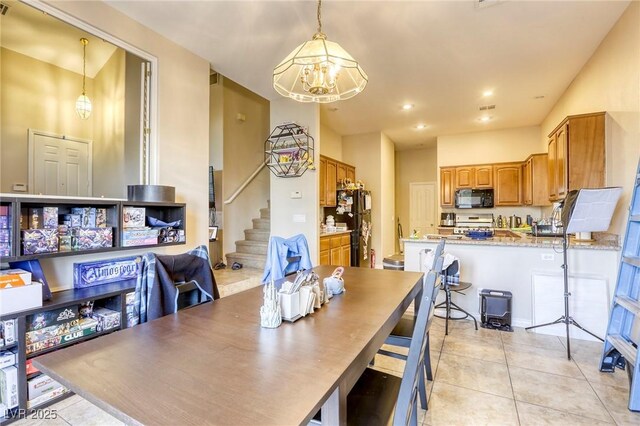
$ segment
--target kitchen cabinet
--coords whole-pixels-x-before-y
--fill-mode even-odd
[[[485,165],[481,166],[475,166],[475,181],[474,188],[493,188],[493,167],[490,165]]]
[[[346,170],[347,172],[346,164],[342,163],[337,163],[337,175],[336,173],[337,178],[336,182],[337,182],[339,186],[344,180],[346,177]]]
[[[456,189],[473,188],[493,188],[493,167],[490,165],[481,165],[479,166],[471,166],[455,167],[455,175]]]
[[[454,207],[454,198],[456,169],[453,167],[444,168],[443,166],[440,171],[440,203],[442,207]]]
[[[350,233],[345,234],[335,235],[325,235],[320,238],[320,242],[319,261],[320,265],[350,266],[350,256],[351,252],[350,241]]]
[[[337,203],[337,197],[336,192],[340,184],[345,178],[355,182],[355,167],[328,157],[320,155],[319,168],[320,173],[319,182],[319,205],[322,207],[335,207]]]
[[[356,181],[356,172],[355,167],[348,165],[346,165],[346,176],[350,181],[355,183]]]
[[[605,186],[605,112],[569,116],[549,134],[548,155],[548,169],[549,201],[563,200],[569,191],[585,188],[596,188]]]
[[[547,176],[548,174],[547,166],[548,162],[548,155],[543,153],[541,154],[534,154],[527,158],[523,164],[522,183],[523,204],[531,206],[546,206],[550,204],[549,199],[549,188]]]
[[[515,163],[503,163],[494,165],[494,206],[517,206],[522,204],[522,197],[521,193],[522,183],[522,162]]]
[[[321,156],[319,162],[319,175],[320,173],[319,182],[319,202],[320,206],[326,205],[326,192],[327,170],[327,162],[325,158]]]

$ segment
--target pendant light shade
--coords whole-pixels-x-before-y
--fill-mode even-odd
[[[82,94],[77,98],[75,107],[76,111],[80,118],[84,120],[89,118],[92,111],[92,105],[90,99],[86,95],[85,84],[86,86],[86,46],[88,43],[88,39],[84,38],[81,38],[80,41],[83,46],[83,73]]]
[[[312,40],[303,43],[295,49],[273,70],[273,85],[275,90],[282,95],[301,102],[310,102],[327,103],[351,98],[361,92],[365,87],[368,81],[367,75],[356,60],[337,43],[328,41],[322,31],[321,16],[321,1],[318,1],[318,32],[314,35]]]
[[[77,113],[81,119],[88,119],[92,111],[92,104],[89,98],[83,93],[77,98],[75,107]]]

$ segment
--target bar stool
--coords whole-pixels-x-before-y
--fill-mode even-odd
[[[453,292],[464,295],[463,291],[468,289],[473,285],[468,282],[453,282],[452,278],[459,271],[459,264],[456,259],[449,267],[443,270],[441,284],[440,288],[445,291],[445,300],[435,306],[435,309],[440,309],[444,308],[446,311],[445,316],[434,314],[437,318],[445,319],[445,335],[448,335],[448,320],[463,320],[469,317],[473,319],[476,331],[478,328],[477,321],[474,316],[453,302],[451,296]],[[465,316],[452,316],[450,311],[457,311],[463,313]]]

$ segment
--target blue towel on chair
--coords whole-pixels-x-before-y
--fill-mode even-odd
[[[287,274],[301,270],[311,269],[313,267],[311,262],[307,240],[303,234],[299,234],[287,239],[279,237],[273,236],[270,239],[267,255],[267,259],[263,276],[262,281],[264,283],[282,278]],[[288,258],[296,258],[295,261],[289,262]]]

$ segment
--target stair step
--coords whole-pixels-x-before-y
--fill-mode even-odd
[[[635,315],[640,318],[640,302],[631,298],[627,296],[619,296],[615,298],[615,303],[619,305]]]
[[[237,252],[244,253],[260,254],[266,256],[268,247],[268,241],[257,241],[241,240],[235,242]]]
[[[617,334],[612,334],[607,337],[607,339],[622,355],[626,360],[628,364],[628,368],[633,368],[636,361],[637,349],[633,347],[631,343],[621,336]]]
[[[270,219],[256,218],[257,219],[252,219],[254,229],[259,229],[270,230]]]
[[[270,208],[264,208],[260,209],[260,218],[265,219],[270,219]]]
[[[231,268],[233,263],[237,262],[248,268],[264,269],[266,262],[266,256],[257,254],[233,252],[226,254],[227,262],[227,267]]]
[[[269,241],[270,231],[271,230],[257,229],[247,229],[244,231],[245,235],[245,240],[256,241]]]
[[[640,267],[640,257],[632,256],[623,256],[622,258],[622,262],[638,267]]]

